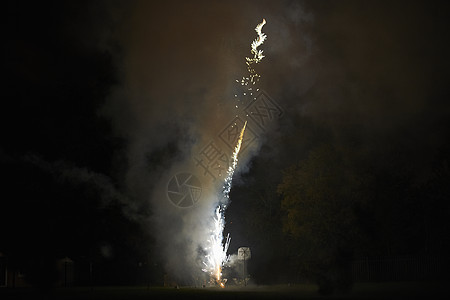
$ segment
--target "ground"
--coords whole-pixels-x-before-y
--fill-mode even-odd
[[[404,282],[406,283],[362,283],[356,284],[352,292],[346,295],[320,296],[317,292],[317,287],[313,285],[286,285],[264,286],[230,287],[225,289],[215,288],[204,288],[182,287],[178,288],[146,287],[95,287],[59,288],[43,293],[31,288],[15,289],[10,289],[6,288],[0,289],[0,299],[62,299],[66,300],[77,299],[150,299],[167,298],[224,299],[315,299],[322,298],[345,299],[434,299],[446,295],[445,291],[446,283]]]

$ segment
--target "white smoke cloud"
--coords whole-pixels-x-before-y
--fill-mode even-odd
[[[311,23],[314,18],[297,4],[286,6],[284,2],[278,3],[203,2],[187,3],[176,1],[156,6],[146,1],[136,1],[127,10],[127,16],[113,18],[122,20],[110,38],[121,47],[121,55],[115,53],[113,57],[122,57],[118,64],[120,84],[113,89],[101,113],[111,119],[116,133],[128,141],[127,155],[128,168],[123,172],[128,192],[137,202],[150,204],[152,216],[148,223],[158,243],[169,274],[181,283],[191,283],[201,276],[201,262],[198,249],[205,249],[215,207],[218,203],[223,182],[220,178],[213,182],[195,162],[194,157],[212,141],[231,154],[219,137],[228,123],[234,119],[236,114],[236,101],[234,97],[238,90],[235,81],[246,74],[245,56],[250,56],[250,44],[256,36],[253,28],[265,17],[268,23],[263,30],[269,38],[262,48],[266,57],[257,67],[262,76],[261,87],[269,91],[274,99],[281,97],[283,91],[279,88],[282,81],[293,81],[291,74],[283,74],[285,70],[304,65],[312,52],[311,39],[300,36],[302,23]],[[181,208],[171,203],[167,194],[167,184],[173,176],[181,172],[188,172],[200,178],[202,192],[200,200],[193,207]],[[257,154],[265,133],[260,130],[251,146],[242,153],[237,171],[245,171],[252,156]],[[240,118],[246,117],[241,111]],[[109,46],[107,51],[115,51]],[[300,88],[306,90],[308,85]]]

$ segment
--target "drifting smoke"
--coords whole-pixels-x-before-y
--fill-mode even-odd
[[[206,276],[202,270],[211,229],[214,225],[218,203],[226,204],[227,200],[220,196],[226,169],[213,181],[194,159],[208,145],[215,142],[228,123],[238,115],[237,110],[248,104],[243,101],[236,105],[234,95],[239,93],[236,87],[236,79],[247,73],[243,80],[254,84],[259,81],[260,87],[270,91],[272,97],[279,97],[281,90],[276,87],[279,82],[280,68],[271,70],[259,63],[264,56],[258,48],[267,37],[261,31],[264,21],[256,28],[257,38],[253,43],[255,22],[260,21],[263,14],[273,24],[264,31],[275,36],[274,43],[264,47],[264,53],[278,63],[285,59],[284,65],[291,63],[285,54],[286,48],[291,50],[290,59],[303,60],[311,54],[297,49],[288,42],[297,29],[299,20],[291,14],[299,9],[275,4],[260,6],[248,3],[214,3],[200,2],[196,5],[176,1],[177,10],[173,10],[173,3],[160,6],[156,12],[150,4],[144,1],[135,3],[113,38],[122,46],[120,67],[122,83],[114,88],[102,114],[112,119],[116,133],[128,141],[127,156],[128,165],[123,180],[126,184],[126,194],[137,203],[132,206],[147,209],[151,217],[145,225],[152,231],[158,244],[157,255],[164,261],[167,273],[180,284],[194,284]],[[192,207],[177,207],[167,198],[168,183],[179,173],[190,173],[201,181],[201,197]],[[241,155],[237,173],[245,171],[252,156],[257,154],[264,137],[260,135],[251,145],[243,145],[245,151]],[[242,129],[243,122],[236,124],[236,128]],[[226,146],[220,144],[223,154]],[[287,41],[279,40],[282,35]],[[241,121],[246,115],[240,115]]]
[[[119,198],[134,209],[128,215],[152,216],[143,223],[159,244],[152,255],[157,255],[165,262],[167,271],[179,283],[191,283],[205,274],[200,270],[205,254],[205,237],[209,235],[223,181],[223,175],[213,181],[194,159],[212,142],[216,142],[231,118],[242,128],[243,123],[233,119],[249,102],[235,106],[234,95],[240,95],[236,85],[245,73],[255,70],[255,74],[263,74],[257,84],[282,106],[286,113],[279,121],[280,128],[260,134],[248,148],[245,140],[234,182],[239,182],[239,174],[245,171],[254,155],[272,163],[270,173],[275,178],[274,172],[305,158],[310,148],[329,137],[359,152],[355,144],[382,160],[387,146],[407,152],[408,159],[425,170],[448,139],[448,62],[447,19],[439,5],[385,1],[364,2],[352,1],[327,2],[317,1],[207,1],[130,2],[97,1],[77,8],[81,18],[74,20],[58,10],[43,13],[64,21],[65,27],[56,28],[53,17],[41,24],[42,15],[32,11],[25,14],[8,14],[8,30],[6,56],[10,100],[3,111],[5,153],[21,148],[45,155],[53,163],[33,158],[32,162],[55,172],[65,180],[97,187],[104,199]],[[67,157],[59,151],[72,145],[71,132],[87,133],[96,123],[84,119],[84,112],[93,110],[92,99],[102,99],[111,83],[111,89],[99,113],[110,120],[115,133],[127,146],[119,161],[114,161],[115,181],[89,170],[59,163],[58,159]],[[190,207],[177,207],[167,197],[168,182],[179,173],[195,175],[202,184],[198,201]],[[268,21],[263,30],[271,40],[264,45],[264,63],[251,63],[260,53],[249,52],[249,43],[255,38],[253,28],[263,15]],[[97,69],[98,64],[89,65],[85,58],[99,59],[116,68]],[[91,79],[89,72],[100,74],[114,71],[114,84],[105,78]],[[29,5],[9,5],[8,9],[27,10]],[[237,234],[233,233],[232,249],[236,248]],[[246,135],[251,138],[253,125],[249,124]],[[98,138],[80,140],[94,145]],[[110,182],[120,182],[119,193]],[[314,128],[324,129],[325,134],[315,134]],[[79,5],[70,5],[66,11],[72,12]],[[76,156],[82,162],[86,153]],[[83,53],[75,62],[72,56]],[[268,172],[266,165],[258,174]],[[264,143],[264,137],[270,137],[270,143]],[[72,108],[85,107],[77,113]],[[65,147],[58,143],[62,136]],[[83,88],[94,93],[89,96]],[[40,4],[31,7],[47,8]]]

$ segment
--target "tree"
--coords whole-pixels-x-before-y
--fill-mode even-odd
[[[355,211],[356,203],[365,201],[361,190],[363,178],[358,175],[355,168],[347,157],[351,157],[350,151],[342,149],[339,150],[330,145],[322,145],[310,151],[308,158],[285,170],[282,182],[278,187],[278,192],[282,195],[281,206],[283,213],[283,231],[288,242],[291,258],[295,264],[300,275],[306,279],[315,280],[319,285],[319,292],[330,293],[335,289],[348,290],[351,286],[350,262],[353,256],[357,238],[360,234]]]

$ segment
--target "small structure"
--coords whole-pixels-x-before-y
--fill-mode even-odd
[[[69,287],[74,285],[74,264],[73,260],[66,256],[66,257],[62,258],[57,261],[58,275],[58,285],[61,286],[65,287]]]
[[[238,260],[242,262],[242,271],[244,284],[246,287],[248,279],[247,276],[247,263],[248,261],[251,257],[251,252],[249,247],[241,247],[239,248],[238,249]]]
[[[25,272],[23,272],[23,264],[14,263],[9,257],[0,252],[0,288],[3,287],[15,288],[18,287],[31,287],[33,283],[29,281],[30,279],[27,275],[31,268],[25,268]],[[56,284],[58,286],[63,286],[65,287],[74,285],[74,262],[70,258],[66,257],[61,259],[53,261],[52,268],[56,267],[58,271],[58,276],[54,282],[52,280],[52,284]],[[36,276],[49,276],[44,273],[40,274],[40,273]]]
[[[8,257],[0,251],[0,287],[26,287],[31,286],[26,282],[24,273],[16,266],[11,266],[11,261],[8,266]]]

